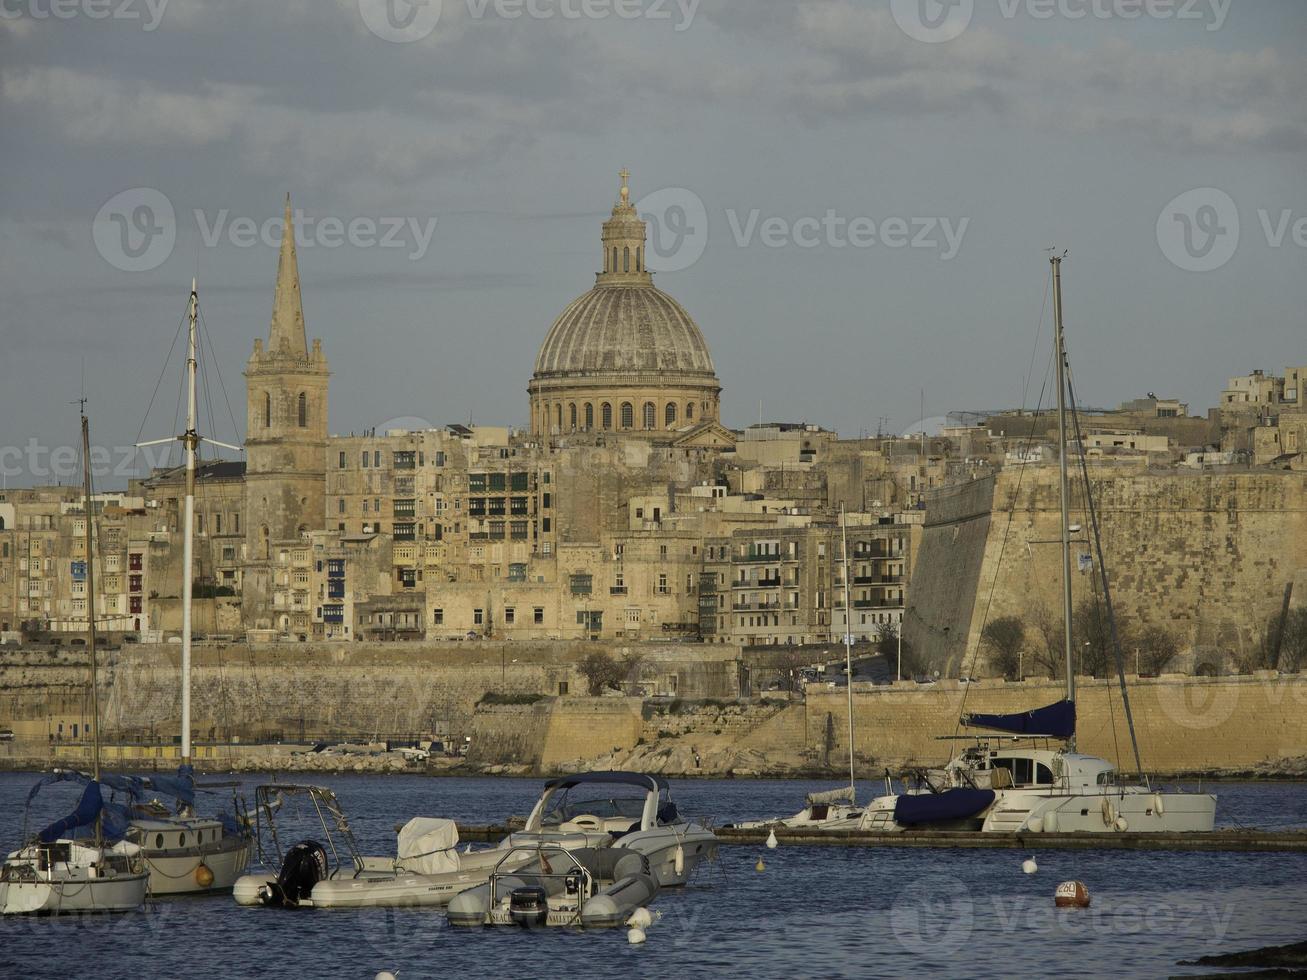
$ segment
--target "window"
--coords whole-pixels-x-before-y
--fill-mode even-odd
[[[549,509],[551,506],[551,494],[548,492],[542,493],[541,504],[542,509]]]
[[[433,610],[433,625],[444,625],[444,614],[443,609],[438,608]]]
[[[585,573],[575,573],[569,576],[570,590],[572,595],[588,595],[592,593],[592,575]]]
[[[656,426],[656,409],[653,403],[645,403],[643,410],[643,427],[646,429],[654,429]]]
[[[512,540],[526,540],[528,537],[528,522],[524,521],[512,521],[510,524],[510,535]]]
[[[551,533],[551,518],[547,517],[543,517],[541,520],[541,531],[544,533]]]
[[[307,427],[307,402],[306,393],[302,392],[298,396],[297,404],[298,426],[302,428]]]
[[[338,514],[346,514],[346,502],[344,498],[340,498],[338,501]]]
[[[668,594],[669,590],[668,586],[667,575],[663,573],[659,575],[658,588],[658,593],[663,595]]]
[[[508,578],[508,582],[525,582],[527,579],[527,565],[524,563],[512,563],[509,565]]]
[[[535,607],[533,611],[533,621],[535,625],[543,625],[544,621],[544,609],[541,607]]]
[[[665,414],[665,425],[670,428],[677,420],[677,407],[673,402],[666,405]]]
[[[272,413],[271,402],[271,394],[265,392],[264,397],[263,427],[267,428],[271,426],[271,417]]]
[[[505,607],[504,612],[504,621],[506,625],[512,625],[515,621],[515,607]]]
[[[340,469],[346,469],[346,453],[343,451],[339,452],[338,467]]]
[[[577,406],[573,403],[569,405],[569,410],[570,428],[574,431],[577,427],[578,419]]]
[[[623,402],[620,409],[621,427],[624,429],[629,429],[634,427],[634,412],[632,404],[628,402]]]
[[[694,407],[693,403],[687,403],[685,413],[685,418],[689,421],[693,420],[694,416]]]
[[[474,625],[483,625],[484,619],[484,610],[479,608],[474,610]]]
[[[381,454],[380,450],[375,450],[373,454],[373,464],[374,468],[380,468],[381,464]]]
[[[593,405],[587,402],[584,407],[585,415],[585,428],[588,430],[593,428],[594,424],[594,412]]]
[[[610,403],[604,402],[601,406],[601,425],[604,430],[608,430],[612,429],[613,419],[612,407]]]
[[[369,468],[370,455],[366,450],[362,452],[361,459],[361,468]]]

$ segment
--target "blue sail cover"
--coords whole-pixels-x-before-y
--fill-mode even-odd
[[[1008,714],[969,714],[962,717],[963,724],[969,727],[984,728],[1021,735],[1050,737],[1066,739],[1072,737],[1075,732],[1076,715],[1074,702],[1065,699],[1053,704],[1022,713]]]
[[[102,784],[90,780],[86,785],[79,801],[73,812],[48,826],[39,832],[38,839],[45,844],[63,838],[84,837],[95,832],[96,821],[99,817],[102,836],[110,842],[121,840],[125,836],[128,826],[128,817],[125,807],[104,801]],[[59,780],[59,774],[41,781],[29,794],[29,802],[43,786]]]
[[[995,793],[991,790],[956,788],[940,793],[903,794],[896,799],[894,817],[896,823],[906,826],[960,820],[975,816],[990,806],[995,798]]]
[[[195,790],[193,770],[191,766],[181,766],[176,775],[162,774],[142,776],[102,773],[99,781],[111,790],[125,794],[133,803],[142,803],[159,796],[193,807],[195,800]],[[47,778],[32,791],[33,797],[42,784],[49,782],[63,780],[78,782],[84,785],[91,783],[92,779],[88,774],[64,769]]]

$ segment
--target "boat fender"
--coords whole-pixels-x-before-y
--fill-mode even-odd
[[[197,885],[204,890],[213,887],[215,877],[213,872],[205,863],[201,862],[195,870],[194,877]]]
[[[1103,823],[1109,827],[1113,826],[1116,816],[1112,803],[1110,799],[1104,798],[1102,802],[1101,809]]]
[[[673,868],[675,873],[678,877],[684,874],[685,864],[685,858],[683,846],[679,843],[675,850],[673,860]]]
[[[1124,817],[1118,816],[1114,823],[1114,829],[1120,832],[1124,832],[1128,830],[1128,822]]]
[[[1058,817],[1056,811],[1051,811],[1044,816],[1044,828],[1046,832],[1055,833],[1058,829]]]
[[[637,909],[632,914],[628,921],[628,925],[634,927],[646,930],[661,918],[661,912],[653,912],[645,906]]]
[[[643,944],[647,938],[646,932],[641,927],[631,927],[627,934],[628,944],[635,945]]]
[[[1163,797],[1161,793],[1154,793],[1152,798],[1153,810],[1159,816],[1164,815],[1164,810]]]
[[[1027,826],[1028,831],[1035,833],[1041,833],[1044,829],[1044,819],[1038,816],[1034,816],[1029,818]]]

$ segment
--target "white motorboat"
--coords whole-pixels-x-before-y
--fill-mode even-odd
[[[569,848],[558,843],[535,842],[507,847],[486,883],[455,896],[450,902],[446,918],[452,926],[514,926],[528,928],[547,926],[579,928],[612,928],[626,924],[636,910],[647,906],[660,890],[646,855],[622,846]],[[502,867],[520,854],[528,855],[530,863],[510,873]]]
[[[804,808],[791,817],[738,822],[728,825],[738,829],[764,829],[778,827],[790,829],[815,831],[842,830],[858,830],[862,825],[865,807],[857,805],[854,789],[850,786],[824,792],[811,793],[807,795]]]
[[[662,776],[622,771],[605,771],[559,777],[548,781],[523,830],[512,834],[501,846],[556,844],[570,848],[619,847],[645,856],[659,888],[684,885],[700,864],[717,858],[718,842],[716,835],[703,825],[684,819],[671,799],[669,783]]]
[[[1072,628],[1071,526],[1068,457],[1073,449],[1068,438],[1068,401],[1074,417],[1074,394],[1066,358],[1062,317],[1061,256],[1052,257],[1059,433],[1061,558],[1066,694],[1063,700],[1041,708],[1014,714],[962,714],[962,725],[1006,734],[958,737],[974,743],[952,759],[944,769],[923,774],[916,788],[896,795],[890,791],[869,803],[862,825],[866,830],[977,829],[987,832],[1209,832],[1215,824],[1216,797],[1211,794],[1167,791],[1156,787],[1144,776],[1113,616],[1110,581],[1103,558],[1098,517],[1085,463],[1077,418],[1075,439],[1096,558],[1095,587],[1100,588],[1112,634],[1123,712],[1130,734],[1138,778],[1126,780],[1108,760],[1076,751],[1075,661]],[[1062,747],[1049,748],[1049,741],[1062,741]]]
[[[100,778],[100,728],[95,619],[95,543],[91,487],[89,423],[84,411],[81,418],[84,479],[84,505],[87,590],[87,643],[91,702],[93,775],[85,787],[74,812],[42,829],[27,845],[9,854],[0,870],[0,914],[70,914],[131,911],[140,908],[146,899],[149,879],[136,846],[121,840],[127,824],[118,810],[107,807]],[[43,787],[59,776],[42,779],[28,794],[28,805]],[[78,841],[79,832],[90,836],[90,842]]]

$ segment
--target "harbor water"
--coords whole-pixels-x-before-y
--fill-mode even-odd
[[[1204,973],[1177,963],[1204,955],[1307,939],[1307,904],[1301,901],[1307,854],[1040,850],[1037,874],[1023,874],[1020,850],[723,846],[719,863],[704,867],[688,888],[663,892],[654,907],[663,914],[643,945],[630,945],[623,930],[583,934],[569,931],[451,930],[436,910],[298,911],[237,907],[229,894],[153,903],[142,913],[74,919],[0,919],[0,977],[237,978],[269,975],[370,980],[385,969],[407,980],[432,977],[643,977],[1146,976]],[[394,854],[396,824],[416,815],[447,816],[468,823],[491,823],[528,812],[542,788],[539,779],[441,778],[398,776],[317,776],[337,793],[364,854]],[[686,815],[715,822],[794,813],[809,790],[831,788],[829,783],[735,780],[672,782],[673,797]],[[1219,827],[1289,828],[1307,824],[1307,783],[1217,783]],[[3,773],[0,777],[0,845],[12,851],[24,834],[24,802],[36,775]],[[30,831],[73,808],[76,793],[55,788],[37,799],[27,825]],[[1093,900],[1088,910],[1055,910],[1052,890],[1067,878],[1085,882]],[[289,803],[278,818],[284,842],[319,835],[308,813]],[[266,777],[244,777],[248,799]],[[880,790],[877,784],[862,785],[864,797]]]

